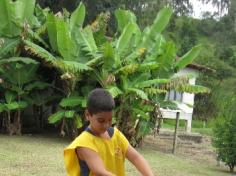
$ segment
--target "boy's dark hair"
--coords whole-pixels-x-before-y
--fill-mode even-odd
[[[90,92],[90,93],[88,97],[87,104],[87,109],[90,114],[95,114],[101,112],[108,111],[112,111],[114,109],[115,105],[114,99],[113,98],[110,93],[106,90],[101,88],[97,88]]]

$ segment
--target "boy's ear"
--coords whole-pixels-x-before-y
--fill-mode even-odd
[[[85,116],[86,120],[90,121],[89,120],[90,114],[86,108],[85,112]]]

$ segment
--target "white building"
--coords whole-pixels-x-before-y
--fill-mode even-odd
[[[171,100],[176,102],[178,109],[179,110],[161,109],[163,117],[164,118],[172,119],[176,119],[176,113],[179,112],[180,112],[180,120],[185,120],[186,122],[186,130],[187,132],[191,132],[192,120],[193,109],[194,103],[194,94],[184,92],[184,93],[177,92],[173,90],[172,90],[168,92],[166,96],[166,99]],[[187,67],[181,70],[174,75],[174,77],[177,77],[187,75],[191,75],[191,76],[188,81],[189,84],[194,85],[195,85],[196,79],[201,71],[208,72],[213,72],[215,71],[211,69],[204,66],[199,65],[195,64],[189,64]]]

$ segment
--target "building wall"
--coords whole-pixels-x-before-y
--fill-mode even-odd
[[[177,92],[173,90],[171,90],[171,91],[167,93],[166,98],[168,99],[176,102],[178,107],[180,110],[180,119],[186,120],[187,121],[187,125],[186,127],[187,131],[191,132],[191,126],[193,109],[194,101],[194,94],[184,92],[184,93]],[[195,85],[196,79],[198,75],[198,71],[195,70],[190,68],[184,68],[184,69],[175,74],[174,77],[176,77],[188,75],[190,76],[189,83],[189,84],[194,85]],[[174,119],[176,118],[176,114],[175,110],[168,110],[162,109],[163,117],[166,118]]]

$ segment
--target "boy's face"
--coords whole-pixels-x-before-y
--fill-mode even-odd
[[[113,115],[112,111],[110,111],[100,112],[95,114],[91,114],[86,110],[85,114],[88,121],[89,119],[90,123],[90,126],[92,131],[97,135],[105,133],[112,124],[112,115]]]

